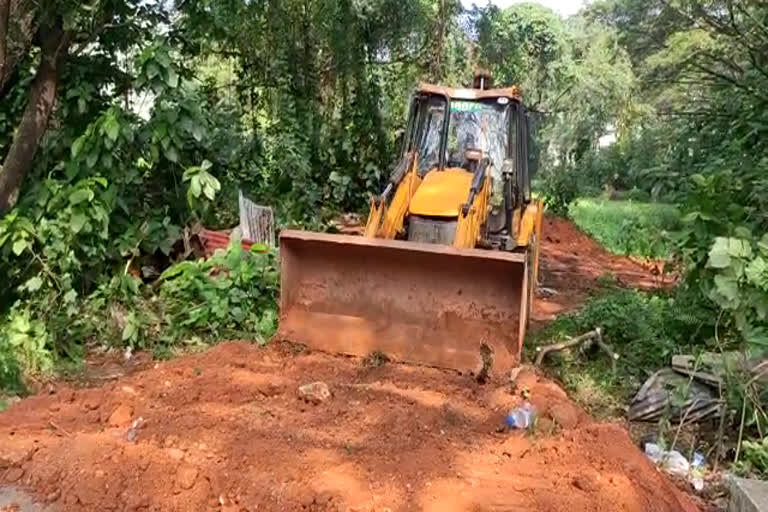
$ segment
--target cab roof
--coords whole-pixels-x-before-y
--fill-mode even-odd
[[[523,99],[517,87],[513,86],[505,88],[489,89],[455,88],[425,83],[421,83],[418,88],[418,92],[445,96],[451,99],[462,100],[472,100],[491,99],[503,97],[519,102]]]

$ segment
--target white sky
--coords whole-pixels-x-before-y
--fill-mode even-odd
[[[584,0],[461,0],[465,7],[471,7],[473,3],[482,6],[488,1],[502,8],[507,7],[513,4],[528,1],[540,4],[550,8],[562,15],[566,16],[574,14],[588,2]]]

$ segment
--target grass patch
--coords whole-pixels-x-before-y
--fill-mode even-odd
[[[661,203],[650,203],[627,200],[623,201],[586,198],[575,200],[569,207],[569,215],[580,228],[593,237],[610,251],[617,254],[656,259],[667,259],[671,257],[673,247],[669,232],[679,229],[680,212],[672,205]]]
[[[526,348],[530,360],[535,359],[535,347],[564,340],[584,333],[598,327],[602,328],[604,340],[621,356],[614,371],[610,360],[601,350],[585,354],[576,349],[549,355],[545,364],[564,385],[574,398],[596,417],[609,417],[623,414],[623,409],[640,386],[651,373],[669,364],[673,354],[694,353],[700,349],[693,340],[701,342],[700,329],[716,316],[682,293],[650,293],[607,286],[599,294],[590,298],[579,311],[559,317],[545,328],[535,333]]]

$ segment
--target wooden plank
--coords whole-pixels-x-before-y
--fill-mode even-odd
[[[272,207],[259,205],[251,200],[240,189],[239,194],[239,206],[240,226],[243,239],[259,244],[275,247],[275,225]]]

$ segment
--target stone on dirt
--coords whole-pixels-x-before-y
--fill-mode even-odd
[[[596,492],[599,488],[599,475],[591,474],[580,474],[574,478],[573,483],[574,487],[583,491],[588,492]]]
[[[186,490],[191,489],[194,485],[197,479],[199,471],[197,467],[187,464],[183,464],[178,468],[176,476],[178,483],[181,488]]]
[[[327,384],[321,381],[303,385],[298,388],[299,396],[306,401],[316,404],[322,403],[331,397],[331,392]]]
[[[46,502],[51,503],[56,501],[60,498],[61,494],[61,490],[59,489],[54,489],[54,490],[50,492],[46,495],[45,500]]]
[[[572,428],[578,424],[579,418],[577,409],[569,403],[564,402],[555,404],[549,409],[549,416],[560,426],[567,429]]]
[[[182,450],[177,448],[167,448],[166,451],[167,455],[172,459],[177,460],[181,460],[184,458],[185,454],[186,453]]]
[[[115,409],[112,413],[108,419],[108,424],[113,427],[122,427],[130,425],[132,420],[133,413],[133,409],[130,405],[122,404]]]
[[[87,410],[88,411],[93,411],[98,409],[100,405],[98,401],[93,398],[87,398],[83,403],[83,409]]]
[[[536,422],[536,431],[541,433],[545,435],[550,435],[555,432],[557,427],[554,421],[550,417],[546,416],[541,416]]]
[[[8,470],[5,476],[5,478],[8,482],[13,483],[21,479],[24,474],[24,470],[18,467],[13,467]]]

